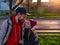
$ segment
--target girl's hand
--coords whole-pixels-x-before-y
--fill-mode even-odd
[[[20,39],[19,44],[23,44],[23,40],[21,40]]]

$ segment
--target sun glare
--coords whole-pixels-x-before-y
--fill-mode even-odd
[[[37,0],[32,0],[32,2],[37,2]]]
[[[41,2],[49,2],[49,0],[41,0]]]
[[[49,2],[49,0],[41,0],[41,2]],[[32,0],[32,2],[37,2],[37,0]]]

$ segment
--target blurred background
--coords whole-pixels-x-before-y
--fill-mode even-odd
[[[28,13],[32,14],[28,16],[27,15],[27,19],[33,19],[37,21],[36,31],[38,34],[39,38],[37,39],[39,39],[39,43],[42,45],[60,45],[60,0],[0,0],[0,28],[2,23],[2,22],[10,16],[11,16],[15,13],[15,9],[19,6],[21,7],[25,7]]]

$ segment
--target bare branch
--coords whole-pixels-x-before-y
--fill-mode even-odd
[[[12,13],[12,1],[14,0],[9,0],[9,12],[10,10],[9,14],[11,17]]]
[[[23,2],[23,0],[22,0],[16,5],[11,9],[13,10]]]
[[[12,0],[9,0],[9,8],[12,9]]]

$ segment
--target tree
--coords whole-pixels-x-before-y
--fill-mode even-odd
[[[41,6],[41,0],[37,0],[37,8]]]
[[[37,0],[37,6],[36,10],[39,10],[38,9],[41,5],[41,0]],[[37,18],[39,17],[38,11],[36,11],[37,16],[36,14]]]
[[[30,5],[28,4],[30,4],[29,0],[25,0],[27,1],[27,10],[29,13],[29,9]]]
[[[24,0],[19,1],[19,3],[13,7],[12,8],[13,4],[12,5],[13,1],[16,1],[14,0],[4,0],[4,2],[8,1],[9,5],[9,14],[11,17],[12,13],[12,12],[15,8],[16,10],[16,6],[17,8],[23,1]]]

